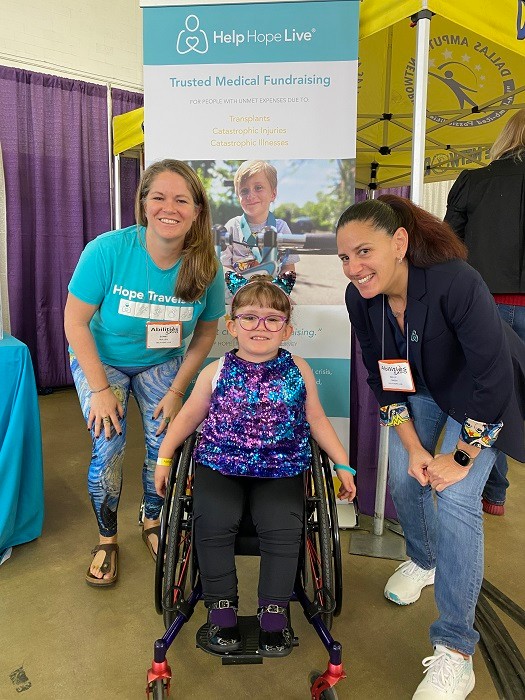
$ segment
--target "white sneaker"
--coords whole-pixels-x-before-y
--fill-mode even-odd
[[[475,680],[472,661],[472,657],[466,659],[460,654],[440,645],[436,645],[433,656],[425,658],[422,663],[425,668],[425,677],[416,690],[413,696],[413,700],[464,700],[474,688]]]
[[[425,570],[416,565],[412,560],[408,560],[397,567],[394,573],[388,580],[384,590],[385,597],[399,605],[407,605],[412,603],[419,599],[423,587],[434,584],[435,572],[435,568],[429,570]]]

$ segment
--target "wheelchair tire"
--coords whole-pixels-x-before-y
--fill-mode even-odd
[[[322,691],[319,697],[319,700],[338,700],[337,694],[334,688],[332,687]],[[309,681],[310,689],[312,689],[313,685],[318,678],[322,675],[320,671],[312,671],[309,677]]]
[[[333,612],[334,617],[338,617],[342,608],[343,586],[342,562],[340,536],[338,518],[337,505],[332,471],[328,457],[324,451],[321,451],[321,460],[323,468],[327,493],[327,498],[330,521],[330,530],[332,541],[332,551],[333,563],[335,608]]]
[[[325,610],[321,613],[322,620],[329,631],[332,625],[335,606],[334,571],[332,552],[332,540],[330,530],[330,520],[325,490],[325,482],[320,449],[315,441],[311,440],[312,456],[311,476],[313,487],[313,496],[316,501],[315,511],[316,515],[316,524],[314,528],[310,528],[307,534],[310,544],[309,550],[313,581],[320,578],[321,584],[321,589],[315,592],[319,602]]]
[[[166,629],[170,627],[177,612],[177,606],[174,598],[176,589],[180,598],[184,600],[190,585],[193,585],[194,569],[192,559],[191,534],[191,519],[192,507],[186,496],[186,492],[192,459],[192,455],[197,436],[195,433],[185,441],[178,465],[167,533],[167,542],[162,591],[162,606],[163,618]]]
[[[155,600],[155,607],[158,614],[162,614],[163,610],[162,605],[163,581],[164,574],[167,533],[172,509],[173,495],[175,484],[178,464],[182,448],[178,448],[175,453],[173,459],[173,466],[169,474],[165,497],[160,519],[160,530],[155,570],[154,596]]]
[[[152,694],[153,700],[164,700],[168,697],[164,682],[162,678],[159,678],[154,681],[152,688]]]

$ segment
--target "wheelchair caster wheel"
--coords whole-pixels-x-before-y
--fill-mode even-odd
[[[319,700],[338,700],[337,694],[334,688],[330,687],[322,691],[319,696],[318,695]],[[315,681],[323,674],[319,671],[312,671],[309,677],[309,683],[311,692]]]
[[[153,700],[166,700],[169,694],[165,683],[162,678],[159,678],[154,681],[152,688],[152,696]]]

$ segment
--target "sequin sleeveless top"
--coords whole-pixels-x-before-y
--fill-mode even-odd
[[[194,452],[195,460],[226,475],[274,478],[294,476],[309,468],[311,460],[309,437],[310,432],[305,413],[306,388],[301,374],[288,350],[280,349],[277,357],[264,363],[252,363],[239,358],[234,351],[227,353],[215,389],[212,394],[209,413],[203,425],[201,438]]]

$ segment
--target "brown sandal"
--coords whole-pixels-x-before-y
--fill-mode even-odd
[[[87,584],[94,586],[108,586],[112,585],[116,582],[118,574],[118,556],[119,546],[115,543],[108,543],[106,544],[100,544],[94,547],[91,554],[96,555],[99,550],[105,551],[105,558],[100,568],[103,575],[109,572],[113,569],[113,575],[108,578],[98,578],[91,573],[89,567],[85,576]],[[114,567],[112,567],[112,563],[114,563]]]
[[[156,553],[153,547],[149,538],[150,535],[157,535],[157,547],[159,542],[160,534],[160,525],[156,525],[142,530],[142,538],[148,549],[154,561],[156,561]]]

